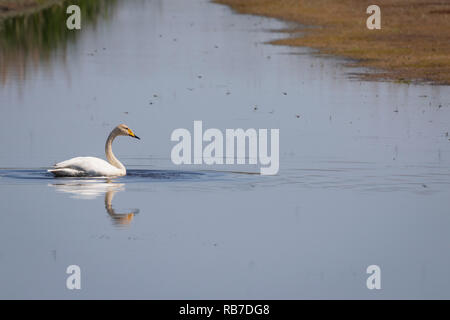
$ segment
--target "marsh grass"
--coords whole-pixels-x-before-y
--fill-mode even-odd
[[[423,0],[380,0],[375,3],[381,8],[381,30],[369,30],[366,26],[367,17],[366,10],[374,1],[356,0],[215,0],[214,2],[229,5],[239,13],[254,14],[283,19],[307,25],[320,26],[319,28],[305,28],[300,36],[298,27],[294,29],[290,37],[273,41],[272,44],[292,46],[305,46],[318,49],[322,53],[342,56],[357,61],[348,64],[352,66],[375,68],[380,72],[362,74],[361,78],[377,80],[389,80],[406,83],[415,82],[450,85],[450,1],[446,0],[427,1]]]
[[[0,20],[20,15],[24,15],[32,13],[46,8],[53,5],[63,2],[65,0],[0,0]]]

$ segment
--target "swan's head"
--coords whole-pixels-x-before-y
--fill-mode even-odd
[[[127,136],[131,136],[132,137],[140,140],[140,138],[134,134],[134,133],[127,125],[123,124],[122,124],[118,126],[117,125],[116,130],[118,130],[119,135]]]

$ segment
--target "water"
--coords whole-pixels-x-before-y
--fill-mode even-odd
[[[449,140],[450,94],[448,87],[359,81],[348,75],[356,70],[345,68],[343,60],[319,57],[308,49],[272,46],[264,43],[286,35],[272,31],[287,27],[285,23],[272,19],[234,14],[229,8],[204,1],[171,0],[167,1],[116,1],[81,4],[90,13],[77,34],[63,29],[48,35],[53,26],[64,22],[64,7],[46,16],[56,20],[33,18],[33,29],[48,36],[43,42],[29,36],[23,19],[10,22],[13,27],[3,28],[0,55],[0,146],[0,298],[246,298],[251,299],[276,298],[450,298],[449,216],[450,166]],[[175,166],[170,159],[172,130],[179,128],[193,129],[193,120],[202,120],[205,128],[280,128],[280,170],[277,176],[260,176],[258,165],[212,166]],[[119,137],[112,148],[128,169],[128,176],[112,179],[54,179],[45,170],[55,162],[82,155],[103,157],[104,142],[110,130],[119,123],[127,123],[142,140]],[[73,263],[82,269],[82,290],[66,290],[66,268]],[[382,290],[366,289],[366,268],[374,263],[382,269]]]

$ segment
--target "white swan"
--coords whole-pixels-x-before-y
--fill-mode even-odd
[[[55,164],[52,169],[47,170],[57,177],[69,177],[92,176],[122,176],[126,175],[126,169],[122,163],[115,157],[112,151],[112,141],[118,136],[130,136],[134,138],[139,139],[125,124],[121,124],[112,130],[107,139],[105,146],[105,151],[108,162],[102,159],[91,157],[77,157]]]

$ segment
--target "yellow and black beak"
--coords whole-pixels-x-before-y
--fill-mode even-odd
[[[134,134],[131,130],[132,129],[128,129],[128,132],[129,136],[130,136],[139,140],[140,140],[140,138]]]

